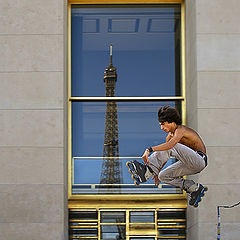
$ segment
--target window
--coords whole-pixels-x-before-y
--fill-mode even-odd
[[[69,239],[104,239],[140,240],[150,240],[171,239],[178,240],[186,239],[186,208],[158,208],[145,210],[133,209],[83,209],[69,208]]]
[[[141,155],[146,147],[159,144],[165,140],[166,134],[161,131],[157,119],[157,112],[160,106],[170,105],[178,108],[184,120],[185,113],[184,68],[182,60],[183,52],[181,4],[136,5],[71,5],[71,67],[69,73],[69,91],[68,95],[69,111],[69,172],[70,196],[97,195],[123,195],[128,196],[132,194],[154,195],[183,194],[180,189],[163,184],[157,187],[151,180],[139,186],[135,186],[126,166],[126,162],[135,159],[141,160]],[[103,229],[102,233],[110,234]],[[168,164],[175,160],[171,159]]]

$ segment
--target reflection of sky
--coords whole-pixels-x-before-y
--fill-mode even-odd
[[[177,89],[175,83],[180,81],[177,76],[180,76],[179,72],[175,74],[180,64],[180,58],[175,56],[176,44],[180,44],[175,39],[176,29],[179,25],[179,8],[175,6],[163,8],[110,8],[106,9],[102,8],[93,9],[73,8],[71,22],[72,29],[71,44],[72,50],[71,54],[72,90],[72,96],[105,96],[105,85],[103,79],[103,73],[109,62],[109,46],[113,43],[113,64],[117,69],[116,96],[178,96],[181,89]],[[157,119],[157,112],[160,106],[167,104],[174,106],[174,102],[169,103],[159,102],[133,102],[123,103],[118,102],[119,151],[120,157],[136,157],[142,155],[146,147],[157,145],[165,141],[166,134],[160,129]],[[105,114],[105,103],[87,103],[73,102],[72,107],[72,157],[101,157],[103,153]],[[89,160],[83,161],[76,160],[74,168],[76,183],[99,183],[102,165],[102,160]],[[133,183],[123,160],[122,164],[124,183]]]
[[[173,58],[174,52],[171,53],[171,59],[168,52],[159,52],[155,51],[151,52],[122,52],[115,50],[113,58],[113,64],[117,69],[118,76],[116,86],[116,96],[175,96],[175,77],[173,69],[174,65],[174,60]],[[73,82],[72,95],[75,96],[105,96],[105,86],[103,80],[103,75],[104,69],[109,65],[109,56],[108,52],[83,52],[84,63],[80,67],[78,66],[72,77],[78,81]],[[72,65],[72,66],[74,70],[74,65]]]
[[[180,64],[179,56],[175,58],[175,51],[176,47],[175,34],[176,28],[179,18],[176,8],[143,9],[135,8],[127,9],[101,9],[101,8],[89,10],[79,8],[73,9],[72,18],[72,96],[105,96],[105,88],[103,80],[103,75],[104,69],[109,65],[109,46],[113,43],[113,65],[117,68],[118,78],[116,89],[116,96],[172,96],[179,95],[179,89],[175,89],[175,68]],[[116,31],[108,28],[113,25]],[[135,26],[132,31],[132,26],[135,22]],[[87,28],[95,30],[87,31]],[[116,22],[115,26],[112,22]]]
[[[162,131],[157,120],[157,112],[160,105],[168,104],[174,106],[172,102],[163,103],[165,102],[149,103],[144,102],[134,103],[122,103],[118,103],[118,117],[119,139],[119,153],[120,157],[132,157],[131,161],[136,157],[140,157],[148,146],[153,146],[164,142],[166,137],[166,132]],[[73,128],[74,130],[72,134],[73,140],[73,157],[101,157],[103,154],[104,130],[105,116],[105,103],[94,103],[73,103],[72,109],[73,113]],[[101,173],[102,163],[101,159],[89,159],[85,160],[75,160],[75,164],[74,168],[75,174],[75,183],[90,183],[94,184],[99,183]],[[133,183],[133,182],[127,168],[125,166],[126,160],[121,160],[122,164],[123,183]],[[153,183],[150,180],[149,183]]]
[[[74,184],[99,184],[101,175],[102,163],[102,159],[81,159],[78,158],[74,159]],[[120,159],[122,167],[122,184],[133,184],[133,181],[130,174],[129,175],[128,169],[124,166],[126,166],[126,162],[129,161],[134,160],[134,158],[130,159]],[[168,161],[168,163],[163,167],[165,168],[171,164],[174,160],[172,159]],[[149,180],[149,181],[144,184],[153,184],[154,182]],[[139,159],[136,159],[140,162],[143,163],[143,160]]]
[[[118,118],[119,140],[119,152],[121,157],[137,156],[141,156],[146,147],[157,145],[165,141],[166,133],[161,129],[157,119],[157,112],[160,106],[162,106],[166,104],[174,106],[174,102],[149,102],[151,103],[143,102],[127,102],[129,103],[122,102],[117,103],[118,109]],[[84,156],[97,157],[102,156],[103,152],[104,133],[105,115],[105,103],[93,103],[95,102],[85,103],[75,102],[72,104],[73,120],[72,126],[73,130],[72,134],[73,142],[73,156]]]

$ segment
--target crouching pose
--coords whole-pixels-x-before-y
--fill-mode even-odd
[[[178,111],[174,108],[167,106],[159,108],[158,115],[158,120],[162,130],[168,133],[165,143],[147,148],[142,157],[146,165],[140,163],[135,160],[127,163],[127,165],[137,185],[148,180],[152,175],[155,179],[155,184],[159,185],[160,181],[181,188],[190,194],[189,204],[197,207],[207,188],[198,183],[196,183],[192,180],[184,179],[183,176],[195,174],[201,172],[207,165],[207,161],[206,148],[201,138],[196,131],[183,125]],[[174,158],[178,160],[163,170],[161,170],[166,163],[170,158]]]

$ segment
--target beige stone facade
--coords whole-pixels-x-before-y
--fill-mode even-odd
[[[240,64],[239,60],[240,54],[239,46],[240,42],[240,29],[237,23],[240,19],[237,9],[240,7],[239,1],[233,0],[228,1],[218,0],[207,1],[203,0],[199,1],[187,0],[186,5],[187,56],[187,97],[188,107],[187,109],[188,123],[196,128],[205,140],[209,158],[209,167],[201,174],[199,174],[199,181],[207,185],[209,189],[205,199],[198,209],[188,209],[188,239],[195,240],[212,240],[217,238],[217,205],[230,205],[240,201],[240,184],[238,158],[240,151],[239,143],[240,139],[240,129],[239,125],[240,109],[239,95],[238,90],[240,86],[239,78]],[[235,240],[239,238],[240,207],[233,209],[221,209],[221,239]]]
[[[66,140],[66,91],[67,21],[67,3],[63,0],[41,1],[31,0],[16,1],[0,0],[0,115],[0,240],[67,240],[67,188],[66,179],[67,174]],[[239,176],[240,134],[239,120],[240,116],[240,53],[239,0],[186,0],[185,4],[186,12],[186,29],[187,123],[198,131],[206,142],[209,158],[209,166],[203,173],[199,174],[198,179],[209,187],[209,191],[198,209],[188,208],[188,240],[211,240],[216,239],[217,205],[230,205],[240,200],[240,180]],[[240,207],[221,210],[222,222],[222,239],[235,240],[239,238],[240,230]]]
[[[0,80],[1,84],[0,91],[0,212],[0,240],[28,240],[67,239],[67,225],[65,180],[66,159],[64,155],[64,81],[65,77],[64,60],[64,28],[66,24],[64,18],[64,1],[55,0],[51,1],[27,1],[0,1]]]

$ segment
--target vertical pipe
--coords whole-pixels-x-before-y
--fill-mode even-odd
[[[217,210],[218,219],[217,232],[217,240],[220,240],[220,208],[218,205]]]

